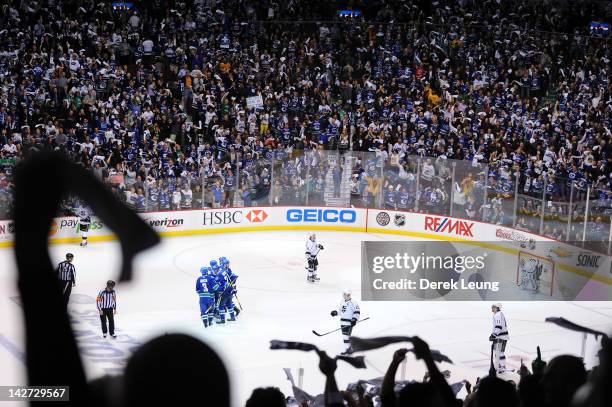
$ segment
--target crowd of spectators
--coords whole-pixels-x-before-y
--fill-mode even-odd
[[[611,17],[607,2],[424,0],[362,2],[368,13],[354,20],[333,21],[337,2],[300,0],[251,2],[235,0],[135,1],[133,9],[114,9],[110,2],[46,0],[0,0],[0,218],[10,213],[13,165],[36,150],[57,150],[89,169],[138,211],[242,204],[300,202],[307,191],[321,202],[330,179],[338,196],[343,167],[350,164],[350,192],[354,203],[439,213],[457,205],[455,215],[508,223],[505,202],[518,191],[522,196],[518,226],[527,228],[545,207],[541,194],[553,201],[582,200],[589,187],[599,215],[590,221],[600,225],[609,219],[612,166],[610,147],[612,97],[609,76],[609,41],[588,36],[588,21]],[[538,358],[530,374],[523,365],[518,385],[490,375],[467,387],[469,395],[460,400],[434,362],[426,342],[413,337],[414,355],[426,363],[428,375],[424,382],[395,383],[395,373],[407,351],[398,349],[380,386],[360,383],[341,394],[335,380],[336,363],[322,356],[320,368],[327,380],[323,405],[340,406],[339,396],[359,407],[372,405],[375,396],[384,406],[560,406],[601,407],[610,405],[611,348],[607,338],[600,354],[601,365],[588,373],[579,357],[561,355],[544,365]],[[88,387],[89,396],[101,398],[89,405],[120,405],[106,398],[111,392],[129,405],[182,399],[207,403],[198,388],[204,383],[214,392],[211,405],[229,406],[230,385],[224,365],[215,352],[197,340],[181,335],[166,335],[143,346],[130,358],[123,378],[102,379]],[[51,357],[79,367],[70,378],[85,379],[74,339],[55,343],[54,352],[48,352],[50,337],[43,332],[28,343],[28,364]],[[39,303],[62,309],[58,301],[39,295],[23,296],[29,331],[63,317],[53,334],[72,335],[66,312],[39,313]],[[22,294],[48,292],[37,278],[50,279],[43,248],[20,270]],[[276,389],[259,389],[246,404],[250,406],[288,404]],[[59,375],[58,364],[39,363],[36,367]],[[31,379],[39,373],[29,365]],[[188,392],[175,391],[187,383]],[[453,178],[452,159],[458,163]],[[28,271],[33,277],[23,284]]]
[[[61,150],[101,178],[128,204],[139,211],[281,203],[322,202],[327,183],[334,179],[334,196],[338,196],[338,176],[323,149],[358,156],[348,176],[353,204],[396,206],[427,212],[448,213],[453,203],[455,215],[540,231],[539,216],[545,210],[547,219],[582,211],[587,188],[591,187],[591,223],[609,228],[612,175],[610,140],[612,99],[609,77],[609,40],[588,35],[589,20],[610,18],[610,7],[601,2],[511,1],[404,1],[348,2],[365,11],[360,18],[338,19],[333,14],[344,2],[208,0],[180,1],[135,1],[131,9],[114,8],[110,2],[43,0],[35,2],[1,0],[0,55],[0,218],[10,213],[12,165],[34,150],[49,149]],[[453,185],[449,163],[454,160],[464,161]],[[518,192],[522,197],[516,215],[511,203]],[[570,209],[570,196],[583,206]],[[401,193],[409,193],[409,201],[401,200]],[[547,233],[562,236],[561,228]]]

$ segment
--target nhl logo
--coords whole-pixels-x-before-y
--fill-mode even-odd
[[[394,224],[397,226],[404,226],[406,222],[406,218],[404,214],[399,214],[399,213],[394,215]]]
[[[391,219],[389,214],[385,212],[381,212],[376,216],[376,219],[377,223],[381,226],[385,226],[389,224]]]

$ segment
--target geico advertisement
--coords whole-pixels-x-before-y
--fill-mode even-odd
[[[355,226],[361,226],[362,219],[358,215],[358,211],[354,209],[322,208],[292,208],[286,210],[285,217],[285,221],[290,224],[321,224]]]

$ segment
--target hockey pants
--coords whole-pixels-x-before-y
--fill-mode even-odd
[[[507,340],[501,339],[496,339],[494,342],[493,350],[494,362],[494,366],[497,371],[504,371],[506,366],[505,361],[506,357],[505,356],[505,349]]]
[[[235,320],[235,315],[232,290],[230,288],[222,295],[219,307],[219,311],[220,313],[224,312],[228,314],[230,320]]]
[[[344,351],[348,350],[350,346],[350,342],[349,340],[352,330],[353,327],[350,320],[341,320],[341,330],[343,339],[344,347]]]
[[[535,293],[539,292],[539,288],[535,273],[531,273],[523,272],[521,280],[521,288],[524,290],[530,290]]]
[[[200,297],[200,306],[201,318],[205,326],[212,325],[214,314],[214,298],[210,297]]]
[[[318,259],[317,261],[316,257],[310,257],[312,258],[308,258],[308,277],[313,278],[316,274],[318,263]]]

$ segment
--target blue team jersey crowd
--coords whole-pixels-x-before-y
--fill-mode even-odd
[[[334,1],[249,2],[241,0],[135,1],[131,10],[116,10],[110,3],[45,0],[30,4],[2,0],[0,47],[0,218],[9,217],[12,199],[12,165],[31,152],[43,149],[58,150],[90,169],[135,210],[146,211],[249,205],[271,195],[272,202],[291,203],[302,199],[306,183],[311,193],[322,197],[332,167],[323,159],[290,163],[295,151],[328,149],[376,153],[396,177],[411,171],[411,156],[431,157],[428,190],[418,196],[420,209],[448,204],[450,194],[436,181],[447,176],[440,160],[461,160],[473,165],[487,164],[490,169],[480,181],[478,170],[462,184],[466,213],[482,213],[485,202],[469,200],[471,186],[479,181],[501,199],[516,185],[515,173],[521,173],[520,190],[532,195],[545,193],[556,199],[569,200],[571,182],[576,182],[579,196],[591,185],[598,206],[611,207],[610,109],[609,50],[604,39],[588,36],[588,21],[610,14],[600,2],[587,2],[578,14],[572,5],[546,0],[536,2],[449,0],[430,2],[388,0],[361,4],[364,16],[349,21],[336,19]],[[416,207],[410,176],[407,182],[390,182],[396,195],[385,184],[386,206]],[[355,194],[379,187],[366,184],[364,171],[356,165]],[[525,200],[520,210],[533,211],[533,201]],[[599,222],[608,222],[610,211],[601,210]],[[497,210],[494,223],[508,215]],[[271,185],[272,171],[277,171],[277,185]],[[311,166],[310,179],[304,176],[306,166]],[[271,168],[271,158],[283,164]]]

